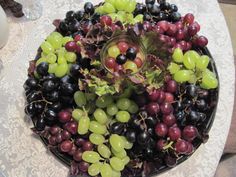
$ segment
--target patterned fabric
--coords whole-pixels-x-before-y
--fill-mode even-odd
[[[79,0],[49,0],[51,1],[42,0],[43,4],[43,16],[39,19],[35,21],[29,21],[22,19],[9,18],[10,28],[10,35],[8,43],[4,48],[0,50],[0,56],[3,66],[0,77],[0,170],[7,177],[68,177],[68,168],[61,163],[46,149],[38,138],[32,134],[30,128],[32,125],[29,119],[25,117],[24,110],[25,99],[22,86],[27,76],[28,61],[33,59],[36,53],[38,47],[43,40],[54,28],[52,24],[53,19],[64,17],[65,12],[72,9],[77,10],[82,7],[85,1]],[[220,78],[220,91],[218,108],[213,126],[210,132],[210,138],[208,142],[200,147],[188,160],[175,168],[159,176],[164,177],[210,177],[214,175],[218,162],[223,151],[231,120],[234,97],[234,64],[232,48],[229,33],[222,13],[216,0],[180,0],[170,0],[178,4],[181,13],[193,12],[196,16],[196,20],[200,23],[202,28],[201,34],[207,36],[210,42],[208,46],[216,62]],[[94,4],[100,1],[93,0]]]

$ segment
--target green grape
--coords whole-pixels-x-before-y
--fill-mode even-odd
[[[111,152],[109,148],[105,145],[103,144],[99,144],[101,145],[98,145],[97,149],[100,155],[105,158],[109,158],[111,156]]]
[[[181,83],[184,82],[188,81],[190,78],[191,72],[188,70],[180,70],[174,74],[174,80]]]
[[[117,14],[115,13],[111,13],[107,15],[109,16],[113,19],[111,20],[114,21],[117,19]]]
[[[207,89],[213,89],[218,87],[218,81],[214,75],[209,73],[204,72],[203,74],[202,81],[203,86]]]
[[[139,108],[137,104],[133,101],[129,102],[131,103],[128,109],[128,113],[129,112],[132,114],[134,114],[138,112]]]
[[[65,57],[63,56],[59,56],[57,62],[59,64],[66,64],[67,62]]]
[[[73,52],[66,52],[65,57],[68,62],[72,62],[71,63],[76,61],[77,57],[75,53]]]
[[[117,20],[123,23],[125,22],[125,17],[121,15],[117,15],[116,18]]]
[[[115,151],[112,147],[111,150],[114,156],[115,156],[122,159],[123,158],[127,156],[127,154],[125,150],[123,148],[123,150],[119,152]]]
[[[173,55],[172,56],[173,60],[178,63],[182,63],[183,61],[183,56],[184,58],[183,52],[180,48],[176,48],[174,51]]]
[[[123,136],[120,137],[123,139],[124,143],[124,148],[127,149],[131,149],[133,147],[133,143],[131,143]]]
[[[104,136],[103,136],[99,134],[92,133],[91,135],[90,133],[89,139],[93,144],[98,145],[99,145],[105,142],[105,140]]]
[[[121,11],[125,10],[126,4],[126,0],[118,0],[120,1],[115,1],[115,6],[117,10]]]
[[[107,129],[105,125],[102,125],[100,124],[96,121],[91,121],[90,124],[89,130],[94,133],[99,134],[105,134],[107,131]]]
[[[36,61],[36,65],[37,67],[40,63],[44,62],[47,62],[47,59],[45,58],[40,58]]]
[[[86,107],[85,108],[88,113],[89,114],[93,114],[96,109],[96,105],[92,104],[88,104],[84,106]]]
[[[193,59],[190,52],[186,52],[184,55],[183,61],[184,65],[187,69],[191,69],[190,70],[195,68],[195,62],[194,57]]]
[[[178,64],[171,62],[168,67],[167,69],[168,69],[171,74],[174,74],[180,70],[180,66]]]
[[[124,165],[127,165],[130,161],[130,160],[129,156],[124,156],[126,157],[122,158],[122,161]]]
[[[46,54],[48,54],[54,52],[54,48],[53,47],[49,42],[46,41],[42,43],[41,46],[42,51]]]
[[[96,162],[98,163],[94,163],[89,166],[88,170],[88,174],[91,176],[96,176],[100,173],[100,169],[102,165],[102,163],[100,162]]]
[[[206,55],[202,55],[199,60],[197,60],[196,64],[196,68],[200,69],[201,70],[205,70],[207,67],[210,61],[209,57]]]
[[[58,35],[50,35],[47,37],[47,41],[55,48],[53,49],[57,49],[61,47],[62,45],[62,38],[57,36]]]
[[[143,20],[143,16],[144,15],[141,14],[137,15],[134,19],[135,23],[141,22],[142,24]]]
[[[78,134],[83,135],[87,133],[89,129],[90,123],[90,119],[86,116],[84,116],[80,118],[78,125]]]
[[[98,97],[96,101],[96,106],[100,108],[104,108],[111,104],[112,104],[113,101],[112,96],[108,95],[106,95],[104,96]]]
[[[195,62],[195,63],[200,59],[200,55],[195,51],[193,50],[189,50],[188,52],[190,56]]]
[[[135,10],[136,6],[136,1],[134,0],[128,0],[130,1],[126,4],[125,9],[126,12],[131,13]]]
[[[131,13],[126,13],[125,16],[127,22],[129,22],[133,20],[134,18],[133,14]]]
[[[115,13],[116,11],[116,10],[113,5],[107,2],[103,5],[103,11],[108,14],[111,13]]]
[[[70,71],[72,64],[70,63],[68,63],[68,66],[67,75],[70,75]]]
[[[110,177],[121,177],[121,173],[117,171],[113,170],[112,171],[112,176]]]
[[[56,37],[62,39],[63,37],[59,32],[55,32],[55,31],[51,33],[50,36]]]
[[[104,6],[100,6],[96,8],[95,11],[97,13],[101,14],[105,14],[104,10]]]
[[[112,116],[116,115],[117,111],[118,113],[118,109],[116,105],[117,104],[112,104],[107,107],[106,111],[108,115]]]
[[[214,73],[207,68],[206,68],[204,72],[201,74],[205,75],[203,74],[209,75],[213,77],[216,77],[215,73]]]
[[[131,97],[131,96],[133,92],[133,89],[130,85],[129,87],[125,89],[123,93],[120,95],[119,94],[119,98],[127,98]]]
[[[197,78],[195,74],[196,73],[192,73],[190,76],[190,80],[189,78],[188,82],[194,84],[197,82]]]
[[[96,98],[96,94],[94,93],[85,93],[86,99],[89,101],[94,101]]]
[[[82,116],[84,116],[84,114],[85,114],[83,110],[79,109],[74,109],[72,112],[72,116],[74,120],[79,121]]]
[[[55,73],[56,69],[58,66],[58,64],[56,63],[52,64],[49,64],[49,66],[48,73],[53,74],[51,73]]]
[[[73,38],[68,36],[65,36],[64,38],[63,36],[62,43],[65,47],[65,45],[66,43],[74,40],[73,39]]]
[[[112,169],[110,165],[106,163],[105,163],[101,165],[100,171],[101,177],[111,177],[112,175]]]
[[[112,147],[115,151],[119,152],[123,150],[124,150],[124,146],[125,146],[123,139],[118,135],[116,134],[112,134],[109,139],[109,141]]]
[[[57,56],[53,53],[49,53],[47,56],[47,62],[50,64],[54,64],[57,60]]]
[[[120,52],[119,48],[115,45],[113,46],[108,49],[108,53],[110,57],[116,58],[120,53]]]
[[[110,160],[110,164],[113,169],[117,171],[122,171],[124,169],[124,165],[121,159],[120,159],[116,157],[112,157]]]
[[[121,110],[128,110],[129,106],[130,108],[131,102],[129,99],[125,98],[120,98],[117,102],[117,107]]]
[[[101,158],[99,154],[97,152],[91,151],[85,151],[84,153],[83,151],[82,158],[83,160],[89,163],[98,163]]]
[[[80,107],[85,106],[87,102],[85,95],[85,93],[80,91],[78,91],[74,93],[74,98],[75,102],[79,108]]]
[[[69,68],[67,63],[63,64],[59,64],[55,70],[55,76],[57,77],[61,77],[65,76]]]
[[[132,61],[128,61],[123,65],[125,70],[128,71],[132,71],[130,72],[134,73],[138,71],[138,68],[136,64]]]
[[[130,116],[129,112],[125,111],[119,111],[116,115],[116,119],[120,122],[125,123],[129,121],[130,117]]]
[[[94,113],[93,112],[94,117],[97,121],[98,122],[101,124],[106,124],[106,123],[108,120],[106,113],[101,109],[99,108],[97,109],[96,109]]]

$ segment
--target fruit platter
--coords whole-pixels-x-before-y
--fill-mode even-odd
[[[99,4],[85,3],[83,9],[72,10],[67,12],[64,19],[56,19],[52,22],[56,29],[50,33],[42,43],[38,49],[35,59],[29,62],[28,77],[24,84],[26,102],[25,113],[29,116],[33,123],[32,131],[41,138],[46,147],[69,168],[71,176],[122,177],[142,177],[155,176],[178,165],[188,159],[198,148],[202,143],[206,143],[209,137],[208,133],[214,120],[218,100],[219,82],[216,67],[213,59],[207,48],[208,39],[200,34],[200,26],[192,13],[181,14],[176,5],[163,0],[147,0],[143,3],[139,3],[134,0],[106,0]]]

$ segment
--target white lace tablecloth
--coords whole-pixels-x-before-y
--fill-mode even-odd
[[[27,76],[28,61],[33,59],[36,53],[38,47],[43,40],[53,29],[52,22],[54,18],[60,18],[64,17],[65,12],[71,9],[77,10],[83,6],[84,1],[80,0],[51,0],[49,1],[43,0],[43,16],[36,21],[28,21],[24,19],[16,19],[13,17],[9,17],[10,29],[10,35],[8,43],[3,49],[0,49],[0,57],[3,67],[0,74],[0,176],[13,177],[68,177],[68,168],[58,161],[32,133],[30,129],[31,125],[30,121],[25,117],[24,110],[24,99],[22,86]],[[212,177],[214,174],[225,144],[231,120],[233,104],[235,84],[234,75],[235,70],[231,42],[227,27],[222,13],[216,0],[173,0],[170,2],[175,2],[179,7],[181,14],[191,12],[195,14],[197,20],[201,25],[201,33],[209,38],[209,49],[216,62],[220,79],[220,91],[218,107],[215,120],[210,133],[210,138],[208,142],[200,147],[189,159],[180,165],[169,171],[160,175],[162,177]],[[93,0],[94,4],[97,1]]]

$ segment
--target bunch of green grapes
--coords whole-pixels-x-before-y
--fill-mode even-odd
[[[60,33],[56,32],[52,32],[47,38],[41,45],[42,52],[41,54],[41,58],[37,59],[36,66],[43,62],[47,62],[49,65],[48,73],[53,73],[57,77],[62,77],[66,75],[69,71],[70,67],[70,65],[76,61],[77,57],[75,52],[70,52],[66,50],[64,46],[65,46],[67,42],[72,41],[73,41],[73,37],[63,37]]]
[[[78,107],[72,111],[72,116],[74,120],[78,121],[78,134],[83,135],[92,132],[89,136],[89,141],[96,146],[96,151],[85,151],[82,156],[82,159],[90,164],[88,171],[89,175],[94,176],[98,175],[100,173],[102,177],[121,177],[121,172],[131,159],[127,156],[126,149],[131,149],[134,143],[131,143],[123,136],[116,134],[109,134],[107,127],[111,124],[115,122],[127,123],[130,119],[130,115],[138,112],[139,110],[138,105],[129,99],[127,95],[122,95],[115,100],[113,96],[107,95],[96,98],[81,91],[77,91],[74,95],[74,99]],[[85,108],[93,99],[96,107],[89,119],[86,109],[82,109],[82,107]],[[111,135],[106,140],[107,135]]]
[[[193,83],[199,82],[201,87],[205,89],[213,89],[218,87],[218,81],[215,74],[207,68],[210,61],[209,56],[205,55],[200,56],[196,51],[192,50],[190,50],[183,54],[183,52],[180,48],[176,48],[172,56],[173,61],[169,64],[168,68],[169,72],[173,75],[174,80],[180,83],[186,82]]]
[[[105,1],[104,5],[100,6],[96,9],[96,12],[103,15],[107,14],[111,17],[113,21],[117,21],[116,20],[123,22],[121,23],[125,23],[134,24],[139,22],[143,22],[143,16],[144,15],[140,14],[134,17],[133,13],[136,7],[137,2],[134,0],[105,0]]]

